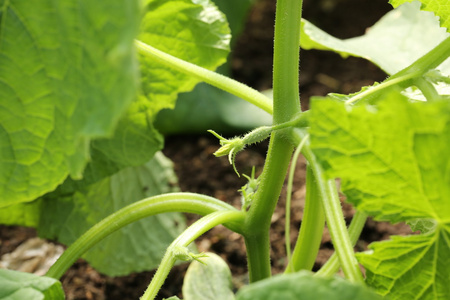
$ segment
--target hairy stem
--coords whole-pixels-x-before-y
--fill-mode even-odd
[[[351,282],[362,282],[364,281],[356,259],[350,237],[347,230],[339,197],[337,191],[336,183],[334,179],[327,179],[320,165],[310,147],[308,144],[303,147],[303,154],[310,164],[312,170],[316,179],[320,196],[322,200],[322,204],[325,214],[326,221],[334,247],[345,275]],[[292,133],[295,141],[300,141],[306,134],[304,130],[293,129]]]
[[[299,234],[292,258],[286,270],[286,273],[295,272],[303,269],[311,271],[315,261],[319,250],[325,223],[325,218],[320,197],[318,185],[310,166],[308,165],[307,167],[305,204],[302,221]]]
[[[206,215],[218,211],[237,211],[235,208],[217,199],[202,195],[190,193],[174,193],[170,194],[165,194],[152,197],[136,202],[125,207],[107,217],[92,227],[72,244],[49,270],[45,276],[59,279],[70,266],[83,254],[94,245],[112,233],[129,224],[145,217],[167,212],[186,212]],[[242,225],[231,223],[229,228],[239,232]]]
[[[271,276],[269,233],[271,218],[280,194],[293,149],[292,145],[285,135],[284,130],[272,133],[266,161],[258,190],[247,214],[244,235],[247,248],[249,275],[251,283]],[[273,106],[273,121],[274,125],[290,121],[294,116],[300,112],[298,83],[299,63],[299,43],[302,0],[278,0],[276,10],[274,49],[273,90],[274,97]]]
[[[337,191],[336,184],[334,179],[326,179],[322,169],[312,153],[305,146],[305,152],[312,169],[318,184],[324,210],[328,227],[333,244],[345,275],[351,282],[363,282],[363,278],[356,259],[351,241],[346,227],[342,209]]]
[[[387,80],[377,85],[371,87],[365,91],[354,96],[347,100],[344,104],[351,104],[356,102],[364,98],[373,97],[386,92],[387,89],[395,87],[400,86],[404,88],[411,86],[414,79],[421,74],[417,73],[408,73],[397,77],[391,80]]]
[[[348,229],[349,234],[352,245],[354,246],[358,240],[360,236],[364,226],[367,219],[367,215],[363,212],[359,211],[356,211]],[[330,277],[334,275],[338,271],[340,266],[339,259],[335,252],[330,258],[314,276],[326,277]]]
[[[293,184],[294,176],[298,159],[300,155],[301,150],[309,137],[307,134],[302,140],[298,146],[295,151],[292,159],[288,177],[287,191],[286,194],[285,217],[285,244],[288,264],[286,272],[294,271],[294,268],[292,267],[291,258],[290,225],[291,213],[291,203]]]
[[[437,67],[449,57],[450,49],[450,36],[443,41],[438,45],[426,54],[418,59],[414,63],[402,70],[388,78],[386,81],[393,80],[406,74],[417,73],[415,74],[423,75],[431,69],[433,69]]]
[[[430,70],[435,68],[438,66],[449,57],[450,49],[450,37],[448,37],[437,46],[429,52],[404,69],[391,76],[381,83],[370,88],[362,93],[358,94],[346,101],[346,104],[353,103],[367,97],[375,96],[384,92],[388,89],[396,86],[403,89],[416,84],[418,82],[420,90],[425,89],[425,93],[433,93],[429,86],[418,79]]]
[[[241,98],[244,100],[249,102],[271,114],[273,112],[271,99],[270,99],[261,93],[237,81],[225,76],[172,56],[149,45],[137,40],[135,42],[136,46],[141,54],[148,56],[160,63],[175,69],[181,72],[195,77],[209,84]]]
[[[206,216],[197,221],[187,229],[168,247],[160,265],[151,282],[144,294],[140,299],[143,300],[151,300],[155,298],[173,266],[177,260],[175,250],[178,247],[186,247],[197,238],[205,232],[218,225],[229,222],[242,222],[245,216],[245,213],[240,211],[217,211]]]
[[[255,197],[247,214],[244,234],[247,250],[249,273],[251,282],[257,281],[271,276],[269,232],[272,215],[282,188],[292,152],[292,146],[286,144],[286,140],[279,134],[273,133],[270,141],[269,150],[263,172],[260,177],[261,178],[260,185],[255,195]]]
[[[432,83],[423,78],[419,78],[415,80],[415,86],[419,88],[425,97],[429,102],[435,101],[440,99],[441,97]]]

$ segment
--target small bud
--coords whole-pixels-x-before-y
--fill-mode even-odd
[[[259,178],[255,178],[255,169],[253,166],[252,171],[252,172],[250,177],[244,174],[243,175],[248,181],[249,182],[245,185],[239,190],[242,194],[242,209],[246,211],[251,204],[253,200],[255,194],[259,185]]]
[[[235,158],[237,153],[244,149],[246,144],[245,144],[241,138],[237,137],[235,137],[231,139],[226,139],[221,136],[212,130],[207,131],[211,133],[218,138],[221,146],[214,154],[217,157],[228,155],[228,159],[234,170],[239,177],[240,175],[235,166]]]
[[[189,251],[187,247],[179,246],[175,246],[172,250],[172,252],[176,259],[184,261],[189,261],[195,260],[203,264],[206,264],[199,258],[208,257],[205,253],[201,253],[197,254],[190,252]]]

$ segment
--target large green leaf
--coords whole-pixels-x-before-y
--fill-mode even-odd
[[[244,28],[248,13],[251,7],[256,1],[254,0],[212,0],[217,6],[219,10],[225,14],[232,34],[232,45],[240,35],[241,32]]]
[[[75,1],[40,0],[33,3],[15,0],[0,1],[1,36],[0,44],[0,207],[31,200],[53,189],[65,179],[69,173],[74,177],[80,178],[89,156],[88,150],[91,139],[111,134],[118,119],[136,95],[138,76],[134,54],[133,40],[137,33],[139,9],[138,1],[116,0],[105,2],[83,0]]]
[[[409,103],[401,96],[395,93],[389,96],[376,107],[367,105],[352,107],[333,100],[312,100],[311,141],[314,151],[326,169],[329,177],[342,177],[342,187],[350,202],[380,219],[396,222],[422,218],[431,218],[443,223],[450,222],[450,201],[443,201],[450,196],[450,188],[448,174],[450,166],[447,147],[450,143],[450,104],[446,101],[431,103]]]
[[[174,109],[166,109],[160,112],[157,116],[155,124],[156,128],[164,134],[204,133],[209,129],[213,129],[218,132],[231,134],[240,133],[251,130],[259,126],[268,125],[272,123],[272,116],[253,105],[235,96],[204,83],[200,83],[190,93],[183,93],[178,96],[177,103]],[[214,2],[222,12],[226,15],[232,34],[232,41],[237,39],[244,25],[247,13],[254,0],[214,0]],[[230,74],[229,65],[228,63],[221,66],[218,71],[224,74]]]
[[[61,300],[65,299],[64,293],[60,282],[52,278],[44,277],[32,274],[10,270],[0,269],[0,300],[20,300],[24,299],[41,300]]]
[[[419,0],[422,4],[422,9],[432,12],[439,16],[441,25],[447,28],[447,31],[450,31],[450,5],[448,0]],[[407,2],[411,2],[414,0],[390,0],[389,2],[395,7]]]
[[[431,13],[422,11],[419,8],[421,3],[416,2],[405,4],[388,13],[382,18],[362,36],[344,40],[338,39],[326,33],[307,21],[303,19],[300,42],[303,49],[315,49],[333,51],[339,53],[342,57],[355,56],[364,58],[369,60],[389,74],[393,74],[408,66],[432,49],[442,41],[449,35],[443,28],[440,28],[437,18]],[[439,67],[445,74],[450,74],[450,58]]]
[[[302,271],[297,273],[280,275],[254,283],[239,290],[237,296],[237,300],[277,300],[281,299],[286,300],[346,300],[353,299],[376,300],[383,299],[363,285],[359,285],[351,283],[339,277],[327,278],[313,277],[312,273],[306,271]]]
[[[124,169],[115,174],[76,192],[71,196],[64,197],[60,196],[56,199],[45,199],[42,209],[41,223],[38,229],[40,235],[49,238],[55,238],[66,245],[70,244],[88,229],[108,215],[131,203],[150,196],[174,191],[173,187],[176,179],[172,169],[172,163],[159,152],[153,159],[143,166]],[[123,275],[140,271],[154,269],[158,264],[166,248],[181,231],[185,225],[183,215],[174,213],[154,216],[133,223],[121,229],[104,240],[86,253],[84,257],[90,264],[101,272],[113,276]]]
[[[173,106],[178,93],[191,89],[197,82],[189,77],[176,72],[175,77],[166,77],[167,72],[173,71],[153,62],[144,56],[140,57],[143,76],[142,86],[145,96],[140,96],[129,108],[126,114],[120,121],[113,137],[108,139],[95,140],[91,147],[92,161],[87,167],[84,181],[75,184],[78,186],[94,182],[115,172],[125,167],[141,165],[150,159],[163,145],[163,137],[153,128],[153,122],[160,109]],[[213,69],[225,61],[230,37],[226,19],[210,1],[170,1],[148,0],[146,4],[146,12],[143,20],[139,37],[143,40],[178,57],[188,59],[196,59],[198,64],[208,68]],[[63,190],[73,188],[73,182],[69,180]],[[170,124],[173,116],[168,116]],[[162,74],[161,67],[165,70]]]
[[[450,281],[450,268],[448,268],[450,261],[450,232],[449,228],[441,228],[426,235],[420,235],[403,237],[393,236],[391,241],[380,242],[371,244],[370,247],[373,251],[368,253],[360,253],[357,255],[358,259],[364,266],[366,270],[367,283],[378,291],[381,295],[389,295],[390,298],[395,300],[412,299],[412,300],[425,299],[443,300],[447,299],[450,294],[449,279]]]
[[[142,22],[139,39],[148,44],[172,55],[211,70],[224,63],[229,50],[229,44],[231,37],[225,16],[208,0],[175,0],[171,1],[161,0],[147,0],[146,5],[146,13]],[[142,79],[142,86],[143,94],[151,104],[151,110],[156,113],[163,108],[173,108],[178,93],[192,90],[199,81],[196,79],[155,62],[150,58],[140,55]]]
[[[163,147],[163,138],[154,128],[152,122],[153,117],[151,104],[142,97],[138,97],[130,106],[125,114],[120,120],[113,137],[94,140],[91,145],[91,161],[87,166],[85,171],[83,181],[77,183],[78,186],[93,183],[103,178],[111,175],[123,168],[142,165],[153,157],[155,153]]]
[[[424,228],[426,233],[419,236],[403,237],[396,237],[391,241],[372,245],[374,252],[359,255],[359,259],[367,269],[367,281],[381,293],[390,295],[395,299],[446,299],[450,293],[448,283],[450,276],[447,266],[450,255],[450,164],[447,147],[450,143],[450,105],[448,101],[410,103],[398,93],[392,93],[379,102],[377,106],[365,105],[352,107],[335,100],[313,100],[311,108],[311,145],[329,177],[341,177],[343,190],[349,202],[378,219],[394,222],[409,221],[416,223],[415,228]],[[424,225],[429,222],[433,219],[433,226]],[[414,281],[414,288],[410,284]]]
[[[21,203],[13,205],[8,206],[0,209],[0,216],[1,224],[6,225],[16,225],[32,227],[37,227],[39,223],[40,217],[42,200],[37,200],[36,201]]]
[[[219,256],[213,253],[207,253],[207,258],[201,259],[202,263],[198,261],[193,261],[187,270],[183,285],[183,295],[185,300],[233,300],[235,299],[232,287],[231,273],[229,268],[225,261]]]

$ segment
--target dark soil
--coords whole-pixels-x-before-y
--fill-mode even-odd
[[[174,161],[181,190],[211,195],[240,208],[240,195],[237,191],[246,181],[237,177],[226,158],[215,158],[212,154],[218,147],[217,139],[210,136],[180,136],[167,138],[164,153]],[[337,54],[315,51],[302,51],[300,87],[303,108],[307,109],[309,97],[313,95],[325,95],[330,92],[346,93],[355,92],[362,87],[384,79],[386,75],[375,66],[361,59],[351,58],[343,60]],[[275,0],[261,0],[256,3],[249,15],[245,31],[238,41],[232,57],[233,77],[260,90],[271,88],[274,12],[275,14]],[[328,32],[340,38],[347,38],[360,35],[391,8],[385,0],[305,0],[304,17]],[[99,274],[84,262],[80,260],[67,272],[62,281],[68,299],[105,299],[116,300],[139,299],[151,279],[153,272],[136,273],[125,277],[111,278]],[[212,230],[196,242],[200,251],[212,251],[222,256],[228,263],[236,280],[236,287],[246,282],[246,260],[243,240],[240,236],[222,227],[218,227]],[[281,272],[286,264],[284,243],[285,191],[283,191],[279,204],[272,219],[272,230],[271,234],[273,273]],[[369,220],[357,245],[356,250],[365,250],[371,241],[386,239],[393,234],[404,234],[409,232],[408,226],[400,224],[394,226]],[[300,160],[297,167],[293,198],[291,236],[293,242],[300,226],[305,193],[304,182],[304,160]],[[1,226],[0,231],[0,255],[10,252],[26,239],[37,235],[33,229]],[[256,166],[257,175],[261,172],[267,147],[266,142],[252,147],[237,156],[237,167],[242,173],[249,174],[252,166]],[[183,264],[174,268],[161,292],[159,297],[180,296],[182,281],[187,265]],[[315,267],[319,268],[332,253],[332,246],[328,232],[324,232],[323,243]],[[347,204],[343,204],[345,216],[349,223],[353,214],[352,208]],[[189,222],[194,222],[195,216],[188,215]]]

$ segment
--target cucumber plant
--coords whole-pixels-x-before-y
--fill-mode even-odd
[[[1,132],[0,214],[3,223],[36,226],[46,236],[63,238],[67,232],[85,230],[55,228],[55,224],[72,224],[83,218],[102,215],[102,204],[93,205],[94,198],[113,199],[112,213],[90,228],[75,241],[66,238],[71,245],[43,278],[1,270],[0,299],[21,295],[51,299],[64,298],[58,280],[74,262],[91,248],[97,251],[92,261],[106,261],[111,274],[130,272],[113,256],[104,257],[104,249],[114,247],[114,242],[102,247],[100,241],[127,225],[147,217],[172,212],[196,213],[203,217],[183,231],[166,230],[176,237],[167,248],[155,275],[141,299],[154,299],[176,261],[193,261],[183,288],[186,299],[325,299],[379,299],[385,296],[394,299],[446,299],[450,295],[448,262],[450,255],[450,167],[447,150],[450,140],[450,61],[450,11],[445,0],[433,0],[410,3],[405,0],[390,0],[395,10],[387,15],[363,37],[343,41],[333,38],[301,18],[302,0],[277,0],[273,70],[273,100],[241,83],[212,71],[226,59],[230,37],[224,16],[207,0],[182,0],[110,1],[106,4],[88,1],[39,0],[38,11],[21,1],[2,1],[0,50]],[[248,177],[249,183],[242,188],[243,204],[239,210],[215,198],[199,194],[161,191],[152,197],[144,192],[147,187],[136,183],[153,177],[148,173],[164,163],[147,162],[162,145],[162,138],[152,126],[154,115],[163,108],[172,107],[177,94],[191,90],[200,80],[241,98],[273,115],[272,125],[257,128],[242,137],[227,139],[214,132],[221,146],[215,155],[227,155],[233,168],[235,156],[249,144],[270,138],[266,161],[261,175]],[[331,94],[326,97],[312,97],[309,111],[301,111],[298,84],[300,47],[335,51],[343,56],[354,55],[372,60],[391,76],[352,95]],[[289,261],[284,275],[271,276],[269,249],[270,223],[292,156],[296,159],[300,153],[307,159],[307,189],[304,217],[295,248],[288,256]],[[246,246],[250,284],[234,294],[229,287],[229,270],[213,255],[195,253],[187,247],[203,233],[220,224],[243,236]],[[368,215],[378,220],[408,223],[417,234],[372,244],[369,252],[355,253],[353,249]],[[335,253],[317,273],[311,273],[325,222],[329,229]],[[340,178],[342,191],[357,210],[350,226],[346,228],[335,178]],[[117,204],[118,195],[146,198],[128,205]],[[426,35],[415,36],[409,31],[422,26]],[[341,268],[346,279],[333,276]],[[133,183],[119,189],[120,183]],[[151,255],[143,248],[140,255]],[[366,268],[364,277],[359,264]],[[133,260],[130,253],[124,262]]]

